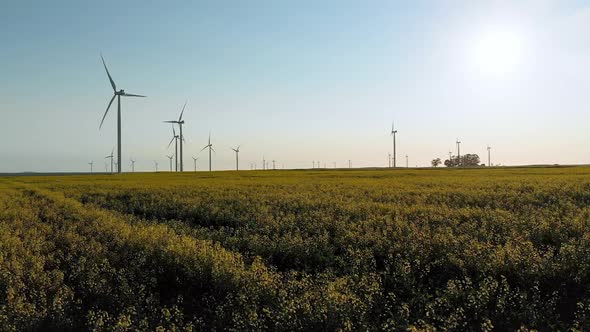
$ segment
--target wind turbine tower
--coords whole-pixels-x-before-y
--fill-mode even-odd
[[[110,173],[113,173],[113,163],[114,155],[113,157],[114,151],[114,147],[110,155],[106,156],[105,159],[109,159],[110,157],[110,162],[111,166]]]
[[[393,166],[395,169],[396,165],[396,138],[397,130],[394,129],[394,124],[392,121],[392,125],[391,134],[393,137]]]
[[[197,161],[199,158],[192,157],[192,158],[194,162],[194,172],[198,171],[197,170]]]
[[[211,173],[212,169],[212,166],[211,151],[215,151],[212,147],[211,141],[210,139],[211,135],[209,133],[208,145],[205,146],[201,151],[202,151],[208,148],[209,150],[209,170]]]
[[[116,85],[111,76],[108,70],[104,59],[101,54],[101,57],[104,67],[109,79],[114,92],[114,94],[107,107],[100,124],[99,131],[111,106],[116,96],[117,98],[118,107],[117,110],[117,142],[118,147],[117,164],[117,172],[120,173],[122,172],[121,165],[122,158],[121,141],[121,96],[128,97],[145,97],[147,96],[124,93],[126,92],[122,89],[117,91]]]
[[[461,165],[460,152],[460,148],[461,140],[460,142],[458,138],[457,138],[456,142],[457,146],[457,167],[460,167]]]
[[[131,158],[130,160],[132,168],[132,172],[134,172],[134,166],[136,161]]]
[[[178,120],[162,121],[165,123],[179,124],[179,131],[180,137],[179,135],[180,143],[180,171],[183,172],[183,143],[184,139],[182,130],[184,122],[182,118],[187,102],[186,100],[182,108],[181,113]]]
[[[406,168],[410,167],[408,165],[408,156],[406,153]]]
[[[93,172],[93,161],[92,161],[88,163],[90,166],[90,171],[92,175]]]
[[[488,158],[488,167],[491,167],[491,147],[489,146],[487,146]]]
[[[179,137],[175,132],[174,126],[172,124],[173,136],[167,148],[169,148],[173,141],[175,141],[175,152],[174,156],[176,156],[175,163],[175,170],[178,171],[178,141]]]
[[[239,152],[240,146],[238,146],[238,147],[234,149],[235,148],[231,148],[236,154],[236,171],[240,170],[239,169]]]
[[[174,158],[174,154],[171,156],[166,155],[166,156],[169,160],[170,164],[170,172],[172,172],[172,159]]]
[[[154,160],[155,172],[158,172],[158,162]]]

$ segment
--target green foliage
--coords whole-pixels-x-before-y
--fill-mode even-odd
[[[131,174],[119,176],[29,177],[0,179],[0,330],[191,331],[207,330],[334,331],[361,330],[576,330],[590,330],[590,167],[568,168],[527,168],[432,170],[226,172],[182,174]]]

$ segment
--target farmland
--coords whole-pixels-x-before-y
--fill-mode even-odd
[[[256,171],[170,174],[166,173],[49,177],[0,177],[0,330],[40,329],[47,330],[380,330],[590,330],[590,167],[537,168],[382,170]]]

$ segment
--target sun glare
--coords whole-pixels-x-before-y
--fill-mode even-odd
[[[474,51],[475,51],[474,57],[478,68],[482,73],[492,75],[504,75],[515,71],[522,64],[523,58],[523,41],[520,35],[511,31],[506,31],[498,30],[488,32],[478,37],[475,43]]]

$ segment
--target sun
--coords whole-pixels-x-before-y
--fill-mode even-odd
[[[511,73],[517,70],[522,64],[524,57],[524,43],[522,38],[516,31],[500,30],[495,30],[486,32],[479,36],[475,42],[474,53],[474,58],[479,71],[484,74],[493,75],[503,75]]]

